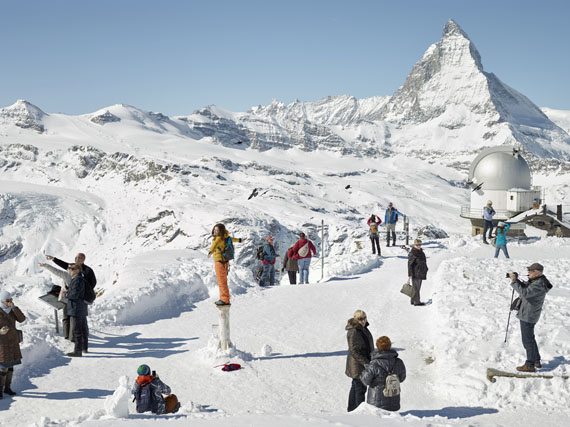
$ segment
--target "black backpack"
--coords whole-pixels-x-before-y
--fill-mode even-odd
[[[84,301],[90,304],[94,302],[96,295],[94,289],[86,282],[85,281],[84,292]]]
[[[143,386],[140,386],[135,394],[136,406],[136,411],[139,413],[143,413],[148,411],[152,411],[152,392],[151,388],[150,383]]]

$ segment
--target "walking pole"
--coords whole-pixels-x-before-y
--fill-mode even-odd
[[[321,261],[322,267],[321,282],[324,278],[324,219],[322,219],[321,230]]]
[[[506,330],[505,339],[504,343],[508,342],[507,341],[508,330],[510,321],[511,314],[512,310],[511,309],[514,298],[514,294],[515,290],[513,289],[511,300],[511,304],[509,307],[509,313],[507,325]]]

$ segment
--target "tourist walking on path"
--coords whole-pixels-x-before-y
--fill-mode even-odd
[[[371,241],[372,247],[372,254],[376,254],[376,249],[379,257],[381,253],[379,242],[379,227],[382,222],[380,218],[376,215],[372,214],[370,218],[368,219],[367,223],[369,227],[369,236]]]
[[[510,258],[508,253],[507,246],[507,242],[506,235],[510,227],[510,223],[499,222],[496,229],[495,252],[494,258],[498,258],[501,249],[508,260]]]
[[[483,209],[484,227],[483,234],[483,243],[488,244],[487,239],[487,229],[488,233],[489,239],[491,239],[494,225],[493,224],[493,217],[496,213],[492,206],[492,200],[488,200],[487,205]]]
[[[295,258],[298,262],[299,272],[300,270],[299,284],[308,284],[309,270],[310,265],[312,256],[316,256],[317,252],[315,247],[311,241],[307,239],[305,233],[300,233],[300,238],[294,245],[292,250]]]
[[[351,389],[349,393],[348,406],[347,410],[350,412],[357,408],[365,399],[366,387],[361,381],[360,376],[364,369],[366,364],[370,363],[371,358],[371,354],[374,348],[373,339],[368,327],[367,317],[365,312],[361,310],[356,310],[352,318],[349,319],[345,328],[347,332],[348,351],[345,374],[352,379]]]
[[[290,284],[292,285],[296,284],[296,275],[299,270],[297,261],[294,257],[293,251],[293,245],[286,251],[283,263],[283,267],[282,271],[287,270]]]
[[[275,239],[271,236],[266,237],[266,243],[263,248],[262,263],[263,268],[263,272],[260,281],[260,286],[266,286],[266,281],[269,276],[269,286],[274,286],[275,282],[275,264],[277,256],[275,249],[273,245]]]
[[[232,238],[229,242],[230,237],[229,233],[223,224],[219,223],[214,226],[212,231],[213,241],[208,254],[208,257],[213,256],[216,276],[219,289],[219,300],[214,303],[217,305],[230,305],[230,297],[228,283],[228,277],[230,266],[230,259],[233,259],[234,255],[232,242],[238,242],[242,239]]]
[[[21,364],[22,356],[19,345],[20,339],[18,335],[22,333],[16,329],[16,322],[23,323],[26,318],[19,308],[15,305],[11,296],[7,291],[1,291],[0,294],[0,399],[2,399],[4,394],[11,395],[17,395],[11,388],[14,369],[15,365]]]
[[[528,282],[524,282],[518,279],[517,273],[509,273],[512,288],[520,295],[521,303],[517,315],[520,321],[522,342],[526,352],[526,360],[524,364],[516,368],[518,371],[527,372],[533,372],[537,369],[542,368],[540,355],[534,333],[534,328],[540,317],[546,294],[553,288],[548,279],[543,275],[544,267],[538,263],[534,263],[527,268],[529,280]]]
[[[373,353],[371,362],[365,368],[361,376],[361,381],[368,387],[367,403],[388,411],[396,411],[400,409],[400,389],[399,384],[406,379],[406,371],[404,363],[398,356],[396,351],[391,349],[391,340],[386,336],[381,336],[376,342],[378,351]],[[397,379],[388,377],[393,374],[396,375]]]
[[[386,228],[387,247],[391,246],[390,245],[390,233],[392,234],[393,246],[397,245],[396,244],[396,235],[395,228],[398,220],[398,216],[405,216],[395,208],[390,201],[386,210],[384,223]]]
[[[414,294],[411,299],[410,303],[415,306],[422,306],[426,304],[420,301],[420,292],[422,281],[427,279],[427,274],[428,270],[426,256],[422,249],[422,241],[415,238],[413,247],[408,254],[408,276],[412,283],[414,290]]]

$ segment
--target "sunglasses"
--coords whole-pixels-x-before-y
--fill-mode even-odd
[[[365,317],[363,318],[359,318],[358,321],[365,321],[368,319]]]
[[[4,301],[6,302],[13,302],[13,299],[11,298],[9,298]]]

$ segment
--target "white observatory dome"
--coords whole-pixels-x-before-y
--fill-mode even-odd
[[[483,190],[507,190],[515,188],[528,190],[531,189],[531,173],[528,165],[522,156],[511,146],[500,146],[489,148],[480,153],[471,165],[469,173],[469,181],[473,183],[472,186],[480,186],[479,188]]]

